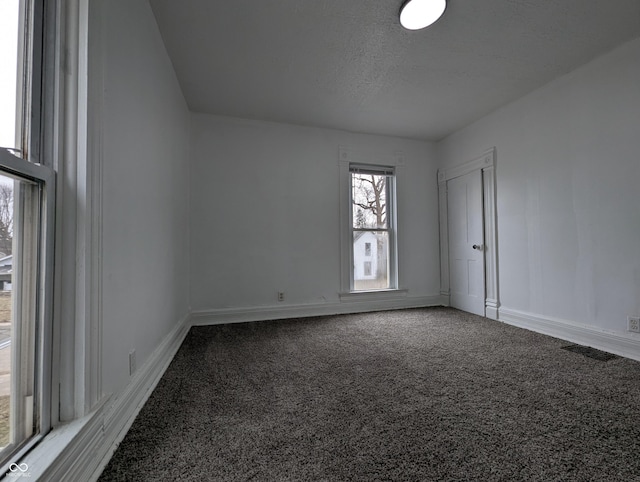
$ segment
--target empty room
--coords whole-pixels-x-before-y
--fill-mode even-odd
[[[0,0],[0,463],[5,480],[79,481],[234,480],[323,480],[640,481],[640,3],[636,0],[483,0],[341,1],[337,0]]]

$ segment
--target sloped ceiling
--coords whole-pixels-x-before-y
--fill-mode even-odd
[[[430,140],[437,140],[627,41],[640,36],[640,0],[450,0],[444,16],[431,28],[412,32],[404,30],[397,21],[402,0],[154,0],[150,2],[188,104],[191,111]]]

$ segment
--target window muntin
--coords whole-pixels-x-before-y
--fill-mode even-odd
[[[395,231],[394,227],[395,205],[395,176],[392,168],[385,168],[351,165],[350,169],[351,183],[350,195],[351,207],[351,218],[350,223],[352,234],[351,256],[353,261],[350,276],[351,291],[368,291],[393,289],[397,287],[395,268]]]

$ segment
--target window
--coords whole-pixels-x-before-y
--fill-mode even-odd
[[[366,166],[351,164],[349,168],[351,181],[350,191],[352,247],[351,253],[353,264],[351,275],[351,291],[366,291],[392,289],[397,287],[395,264],[396,255],[395,216],[395,176],[393,167]],[[365,261],[362,257],[370,258]]]
[[[51,322],[54,192],[55,186],[54,173],[41,156],[42,128],[41,120],[42,92],[41,84],[43,17],[44,2],[32,0],[5,0],[0,3],[0,122],[0,464],[3,474],[15,460],[48,431],[50,425],[51,363]]]

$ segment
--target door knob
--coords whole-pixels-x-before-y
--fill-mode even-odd
[[[474,244],[473,247],[473,249],[480,250],[482,249],[482,245],[478,245]]]

